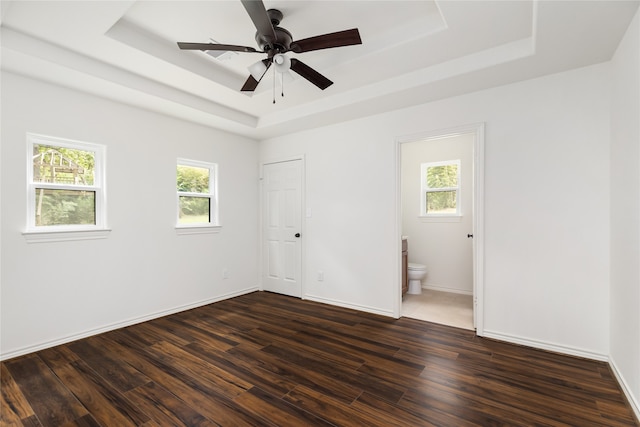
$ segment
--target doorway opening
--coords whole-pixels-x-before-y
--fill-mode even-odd
[[[483,183],[484,125],[478,124],[405,137],[397,141],[397,201],[398,205],[399,275],[397,317],[403,316],[475,330],[482,335],[482,281]]]

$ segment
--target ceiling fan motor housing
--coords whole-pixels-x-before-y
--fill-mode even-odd
[[[291,33],[287,30],[278,26],[283,18],[282,12],[276,9],[269,9],[267,12],[269,18],[272,24],[276,36],[276,40],[272,41],[257,31],[255,37],[256,42],[264,52],[267,52],[270,58],[279,53],[283,53],[290,50],[290,46],[293,40]]]
[[[283,28],[279,27],[274,27],[274,31],[276,35],[276,39],[273,43],[269,40],[259,33],[256,33],[255,38],[256,42],[264,52],[268,53],[269,58],[278,53],[282,53],[286,52],[290,50],[290,46],[293,40],[291,33],[287,30]]]

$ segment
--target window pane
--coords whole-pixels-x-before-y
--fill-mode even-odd
[[[210,223],[210,199],[207,197],[199,197],[179,196],[179,224]]]
[[[181,192],[201,193],[205,194],[209,194],[209,176],[210,170],[207,168],[195,167],[191,166],[177,165],[177,190]]]
[[[35,226],[67,225],[88,224],[95,224],[95,202],[96,194],[92,191],[70,190],[61,190],[36,188],[35,195]]]
[[[457,212],[456,203],[456,191],[444,191],[440,192],[427,192],[426,195],[427,214],[454,214]]]
[[[83,185],[94,185],[95,153],[90,151],[42,145],[34,145],[33,152],[33,181],[62,184]]]
[[[451,165],[433,166],[427,168],[427,184],[428,188],[438,188],[457,187],[458,183],[458,164],[449,164]]]

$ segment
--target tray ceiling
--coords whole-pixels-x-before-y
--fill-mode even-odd
[[[300,77],[284,80],[284,97],[280,97],[282,80],[268,73],[252,95],[239,90],[249,74],[246,67],[266,56],[258,53],[229,53],[216,58],[201,51],[183,51],[177,48],[176,41],[224,43],[256,47],[255,28],[239,0],[221,1],[2,1],[2,68],[174,116],[256,138],[262,138],[400,108],[609,60],[639,5],[636,1],[304,1],[266,0],[264,6],[281,10],[285,16],[281,23],[297,39],[358,27],[364,44],[291,55],[304,61],[335,83],[323,92]]]

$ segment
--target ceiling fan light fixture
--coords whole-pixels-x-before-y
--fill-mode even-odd
[[[265,73],[267,71],[267,67],[263,62],[262,60],[255,63],[248,67],[248,70],[253,78],[257,81],[260,81],[262,77]]]
[[[273,56],[273,61],[276,72],[277,71],[280,73],[284,73],[289,71],[291,64],[291,60],[286,55],[282,54],[277,54]]]

